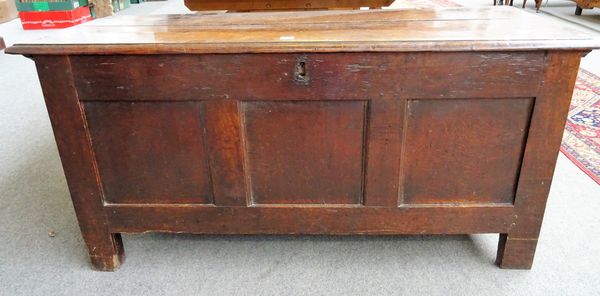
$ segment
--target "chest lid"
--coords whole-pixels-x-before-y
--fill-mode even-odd
[[[41,39],[26,43],[16,44],[5,52],[16,54],[150,54],[231,53],[312,52],[387,52],[432,51],[496,51],[556,49],[565,50],[589,50],[600,47],[600,39],[579,32],[564,24],[516,8],[499,6],[486,8],[417,9],[403,10],[367,10],[284,12],[192,14],[181,15],[115,16],[97,20],[75,27],[59,31]]]

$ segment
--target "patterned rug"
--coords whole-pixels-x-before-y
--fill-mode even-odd
[[[563,140],[560,151],[578,167],[600,185],[600,78],[588,71],[580,69],[577,80],[563,137]],[[392,4],[391,8],[429,8],[452,7],[462,7],[462,5],[455,3],[450,0],[397,0]]]
[[[600,184],[600,77],[580,68],[563,137],[563,141],[561,145],[561,150],[572,162],[599,184]]]

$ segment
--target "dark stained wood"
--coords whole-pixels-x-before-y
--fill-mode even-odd
[[[259,204],[360,204],[363,194],[363,155],[365,123],[365,101],[348,101],[326,102],[318,101],[302,102],[298,101],[282,102],[244,102],[242,106],[244,133],[246,148],[247,175],[252,203]]]
[[[366,120],[368,124],[366,139],[367,137],[367,163],[365,175],[365,197],[364,204],[368,206],[379,206],[394,207],[398,206],[399,180],[402,146],[403,124],[404,113],[406,100],[403,100],[389,93],[386,97],[375,98],[369,102],[367,116]]]
[[[509,233],[518,238],[538,238],[546,202],[552,180],[554,170],[569,107],[577,75],[580,59],[580,53],[576,52],[561,53],[557,52],[549,52],[546,61],[544,77],[542,84],[540,84],[528,136],[519,183],[516,194],[515,204],[519,209],[519,220],[523,222],[523,227],[515,228],[515,232]],[[543,120],[543,118],[554,118],[554,120]]]
[[[94,266],[106,271],[116,269],[123,255],[120,233],[177,232],[228,234],[431,234],[500,233],[497,262],[503,268],[531,268],[560,142],[581,55],[600,45],[597,40],[560,28],[537,17],[505,8],[477,9],[357,12],[266,13],[222,15],[119,17],[83,25],[36,44],[11,46],[7,52],[31,55],[35,60],[79,223]],[[508,24],[526,29],[507,33]],[[295,40],[279,40],[294,33]]]
[[[83,238],[87,246],[92,265],[102,271],[114,270],[119,267],[124,257],[123,248],[120,234],[111,233],[107,225],[107,218],[103,202],[102,190],[94,160],[94,152],[91,145],[89,134],[86,128],[86,123],[74,84],[68,56],[36,56],[35,61],[44,96],[67,181]]]
[[[408,204],[479,203],[513,203],[534,98],[497,98],[490,99],[409,100],[407,110],[404,143],[402,191],[401,199]]]
[[[577,52],[551,52],[547,56],[545,64],[545,71],[542,82],[539,87],[530,127],[514,203],[516,210],[517,223],[508,233],[508,243],[504,245],[500,242],[499,249],[508,248],[500,253],[497,262],[504,268],[523,268],[531,266],[536,244],[540,231],[544,213],[567,115],[575,83],[581,55]],[[530,250],[528,255],[522,255],[518,250],[512,251],[510,240],[516,240],[514,244]]]
[[[147,231],[174,232],[187,232],[199,234],[322,234],[345,235],[353,234],[370,235],[415,234],[449,234],[503,232],[509,231],[514,220],[514,209],[512,205],[497,205],[462,207],[447,206],[431,207],[367,207],[354,205],[344,206],[258,206],[246,208],[234,207],[189,206],[181,207],[165,205],[149,206],[121,205],[107,205],[107,213],[109,217],[111,231],[122,233],[137,233]]]
[[[503,268],[510,269],[531,269],[532,267],[538,240],[535,238],[513,238],[507,234],[500,234],[500,236],[496,264]]]
[[[477,98],[489,96],[490,92],[509,97],[534,97],[539,78],[543,74],[544,52],[522,52],[508,53],[496,52],[468,53],[458,52],[441,55],[433,53],[409,53],[405,54],[381,53],[269,54],[237,55],[196,55],[76,56],[72,57],[75,80],[81,100],[136,100],[151,101],[232,99],[241,100],[360,100],[385,96],[395,100],[400,96],[407,98]],[[304,61],[307,78],[299,80],[296,73],[297,66]],[[373,76],[398,77],[397,79],[372,79]],[[96,67],[99,71],[89,71],[90,67]],[[256,65],[268,65],[268,67],[256,67]]]
[[[502,51],[556,49],[584,49],[600,46],[600,41],[585,34],[535,15],[510,7],[491,7],[473,9],[463,8],[435,10],[374,10],[350,12],[345,11],[264,13],[268,20],[263,22],[261,12],[249,17],[238,14],[217,14],[212,16],[200,15],[183,17],[179,16],[152,16],[137,23],[140,17],[124,21],[91,22],[75,28],[54,33],[49,38],[37,40],[33,43],[15,45],[8,52],[22,54],[135,54],[198,53],[323,52],[359,52],[463,51],[485,50]],[[237,22],[240,18],[252,20],[241,24]],[[504,28],[516,26],[521,30],[507,30]],[[120,23],[129,22],[129,26]]]
[[[294,10],[303,9],[307,10],[316,9],[334,9],[338,8],[353,9],[357,9],[361,7],[377,7],[388,6],[392,4],[395,0],[303,0],[301,1],[295,0],[211,0],[185,0],[186,7],[193,11],[222,10],[249,11],[276,10]]]
[[[238,102],[230,100],[212,100],[204,102],[205,110],[203,115],[210,161],[211,179],[213,184],[214,204],[221,206],[245,206],[249,203],[246,192],[246,183],[244,171],[243,142],[242,140],[240,116],[238,110]]]
[[[201,123],[202,102],[168,102],[159,103],[137,102],[85,102],[84,107],[96,160],[102,183],[105,201],[111,203],[212,203],[212,192],[204,132],[205,126]]]

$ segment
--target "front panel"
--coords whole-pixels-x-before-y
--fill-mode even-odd
[[[188,203],[207,204],[212,203],[212,192],[202,117],[202,102],[87,102],[83,104],[99,173],[101,177],[105,201],[111,203]]]
[[[247,178],[252,203],[259,204],[360,204],[363,193],[364,142],[366,101],[318,101],[260,102],[248,101],[241,104],[241,111],[246,148]]]
[[[490,53],[471,55],[460,53],[357,54],[313,54],[138,56],[76,57],[72,59],[75,80],[87,121],[105,201],[116,204],[187,204],[229,206],[322,206],[391,207],[483,205],[509,205],[513,203],[531,119],[543,64],[543,53]],[[126,75],[120,80],[113,76],[119,69]]]
[[[403,141],[405,149],[402,156],[401,202],[408,204],[441,204],[512,203],[514,199],[533,106],[534,98],[498,98],[492,99],[413,100],[409,100],[407,106],[407,117]]]

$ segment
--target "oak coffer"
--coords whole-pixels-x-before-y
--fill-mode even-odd
[[[502,268],[531,268],[564,125],[581,56],[600,45],[599,41],[537,16],[513,8],[497,7],[476,9],[279,12],[243,14],[120,16],[104,19],[56,33],[45,39],[8,48],[7,53],[26,55],[35,61],[77,217],[93,265],[100,270],[115,270],[123,258],[121,233],[180,232],[203,234],[363,234],[367,235],[500,233],[497,262]]]

